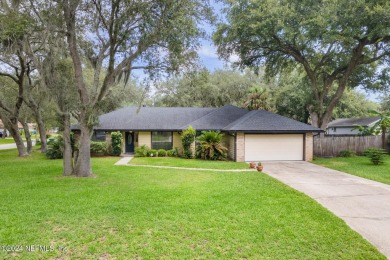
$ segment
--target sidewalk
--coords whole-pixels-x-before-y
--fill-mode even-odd
[[[17,148],[15,143],[11,144],[1,144],[0,146],[0,150],[12,149],[16,149]],[[33,146],[35,145],[35,141],[32,142]],[[27,148],[27,143],[25,143],[24,144]]]

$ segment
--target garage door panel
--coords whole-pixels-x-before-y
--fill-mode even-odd
[[[245,161],[255,161],[278,160],[303,160],[303,134],[245,134]]]

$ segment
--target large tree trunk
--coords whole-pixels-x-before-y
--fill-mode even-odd
[[[40,137],[41,144],[41,148],[40,148],[42,153],[46,153],[47,149],[47,143],[46,130],[45,123],[44,123],[42,115],[40,113],[39,117],[36,117],[37,124],[38,126],[38,130]]]
[[[41,143],[41,147],[40,149],[42,153],[46,153],[47,149],[47,142],[45,125],[44,120],[42,116],[42,114],[39,108],[35,103],[33,100],[29,100],[28,105],[29,107],[32,111],[34,115],[36,122],[37,122],[38,130],[40,137]]]
[[[91,163],[90,156],[90,135],[91,131],[86,125],[81,122],[80,121],[81,131],[78,157],[77,159],[74,172],[76,176],[83,177],[88,177],[92,175]]]
[[[18,156],[21,157],[27,156],[28,154],[26,151],[26,149],[22,138],[19,131],[18,126],[18,121],[17,119],[7,120],[7,119],[3,122],[7,125],[7,129],[11,132],[10,133],[14,140],[18,150]]]
[[[382,148],[385,149],[386,147],[386,135],[387,129],[386,127],[382,127]]]
[[[83,74],[83,69],[80,56],[78,49],[76,37],[76,12],[79,2],[80,1],[72,1],[66,0],[63,6],[64,15],[67,31],[67,41],[69,50],[73,63],[75,79],[79,94],[81,105],[81,111],[79,120],[81,133],[79,151],[74,170],[74,175],[81,177],[87,177],[92,175],[90,155],[90,142],[91,130],[88,126],[88,116],[89,118],[88,107],[91,106],[87,88],[84,81]]]
[[[26,139],[27,145],[27,153],[31,153],[33,149],[31,135],[29,130],[28,123],[24,120],[22,121],[21,122],[21,123],[23,127]]]
[[[73,168],[72,151],[71,140],[70,119],[70,115],[66,113],[65,112],[62,116],[63,126],[64,124],[63,137],[64,150],[63,157],[63,175],[65,176],[69,176],[73,174]]]

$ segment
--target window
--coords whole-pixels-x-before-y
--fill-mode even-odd
[[[106,141],[106,135],[105,131],[94,131],[94,132],[91,139],[93,140],[91,141]]]
[[[172,140],[172,132],[163,132],[160,131],[156,132],[152,132],[152,149],[157,149],[155,150],[162,149],[168,150],[172,149],[173,145]]]

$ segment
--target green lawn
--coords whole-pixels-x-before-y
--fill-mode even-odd
[[[15,257],[26,259],[106,259],[111,258],[134,259],[219,259],[287,259],[385,259],[376,249],[339,219],[306,196],[261,173],[255,172],[213,172],[113,166],[119,158],[97,158],[93,160],[95,178],[65,178],[60,176],[62,160],[51,161],[36,153],[26,158],[16,158],[16,150],[0,151],[0,246],[12,245],[21,246],[34,245],[53,246],[53,252],[34,251],[29,253],[24,246],[22,252],[10,252],[0,251],[0,259]]]
[[[3,144],[11,144],[15,143],[13,139],[11,138],[0,138],[0,145]]]
[[[345,172],[354,175],[369,179],[388,184],[390,184],[390,156],[385,156],[385,163],[381,165],[373,165],[368,157],[360,156],[356,156],[354,157],[350,157],[320,158],[316,158],[313,163],[327,167],[333,169]]]
[[[197,168],[218,169],[249,169],[249,164],[242,162],[209,161],[205,160],[191,159],[187,159],[167,157],[136,157],[131,160],[128,164],[137,165],[142,165],[165,166],[183,167],[190,168]]]

